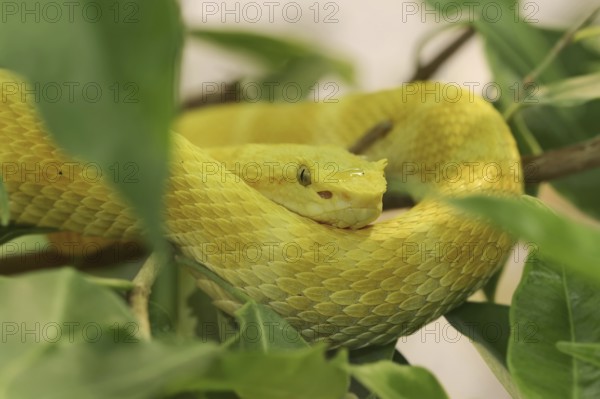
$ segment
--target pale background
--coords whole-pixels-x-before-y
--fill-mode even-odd
[[[187,25],[192,27],[263,32],[280,36],[297,38],[307,42],[317,44],[329,53],[342,56],[356,66],[357,88],[342,87],[340,93],[351,90],[370,91],[394,87],[408,79],[413,73],[416,47],[419,40],[446,23],[442,18],[437,24],[433,14],[426,15],[422,3],[393,0],[376,0],[371,2],[351,0],[333,2],[308,0],[296,2],[303,13],[298,23],[287,22],[281,13],[286,2],[273,1],[273,20],[269,22],[268,0],[254,2],[259,7],[246,5],[252,2],[181,0],[182,10]],[[467,338],[461,336],[446,323],[444,319],[440,319],[413,335],[400,340],[398,347],[412,364],[426,367],[432,371],[453,399],[474,398],[499,399],[510,397],[491,373]],[[247,59],[210,45],[198,42],[188,42],[185,48],[182,69],[181,96],[186,98],[199,92],[203,82],[227,82],[257,71],[256,66],[248,65]],[[492,79],[484,58],[481,41],[473,39],[435,75],[436,79],[461,84],[477,81],[481,86]],[[589,0],[564,1],[556,0],[521,1],[522,11],[543,26],[562,27],[571,25],[597,2]],[[498,301],[508,305],[515,287],[519,279],[525,255],[522,248],[517,258],[522,262],[510,263],[501,280]],[[581,214],[569,208],[568,204],[545,187],[542,197],[556,207],[581,219]],[[454,35],[443,35],[446,40],[435,40],[427,46],[424,57],[433,54]],[[323,23],[325,16],[335,10],[336,23]],[[320,9],[319,22],[314,21],[314,5]],[[287,16],[293,18],[293,8],[289,8]],[[257,18],[256,9],[261,10],[262,18]],[[231,14],[225,14],[223,9],[232,10]]]

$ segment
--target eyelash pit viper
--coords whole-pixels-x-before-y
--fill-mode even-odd
[[[468,217],[438,197],[480,194],[517,196],[523,192],[522,184],[513,172],[520,159],[512,136],[501,116],[485,100],[457,88],[450,92],[442,85],[433,82],[411,84],[394,90],[348,96],[335,103],[261,104],[239,104],[209,108],[182,116],[173,128],[202,146],[260,141],[281,141],[336,145],[347,148],[376,124],[389,119],[393,124],[393,130],[364,153],[371,160],[388,159],[387,173],[395,173],[423,183],[437,195],[428,195],[410,210],[394,218],[356,230],[336,228],[307,219],[276,204],[226,172],[206,174],[206,165],[220,165],[208,153],[177,133],[173,135],[169,179],[164,212],[167,236],[185,255],[200,262],[251,298],[272,308],[310,341],[322,340],[333,346],[360,347],[373,344],[384,344],[412,332],[465,301],[468,296],[481,287],[505,260],[515,240],[479,219]],[[78,165],[68,179],[58,175],[58,169],[47,168],[46,177],[4,173],[2,178],[8,193],[12,223],[45,226],[86,234],[123,240],[139,236],[141,229],[131,210],[109,185],[79,178]],[[0,106],[0,163],[34,169],[34,164],[63,163],[73,160],[56,147],[32,106],[16,95],[5,98]],[[204,276],[197,276],[199,284],[223,311],[232,314],[241,304]],[[0,81],[15,79],[1,71]]]

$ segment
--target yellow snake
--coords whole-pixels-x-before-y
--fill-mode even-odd
[[[177,122],[174,129],[204,147],[236,142],[273,141],[335,144],[346,148],[378,123],[391,120],[393,127],[389,134],[372,145],[365,154],[372,160],[388,158],[387,172],[424,183],[433,192],[408,211],[392,219],[355,230],[321,224],[283,208],[232,175],[205,151],[178,134],[173,134],[173,149],[165,211],[167,237],[187,256],[207,265],[210,269],[259,303],[267,304],[300,331],[304,339],[351,347],[386,343],[415,330],[453,308],[482,286],[505,259],[514,240],[483,222],[466,216],[445,203],[439,196],[459,196],[472,194],[521,195],[522,185],[514,172],[520,158],[508,127],[490,104],[466,91],[430,82],[410,84],[394,90],[348,96],[337,103],[323,103],[234,105],[210,108],[185,115]],[[3,171],[3,181],[9,195],[11,220],[16,223],[48,226],[89,235],[121,239],[139,236],[139,224],[111,186],[79,178],[82,164],[76,162],[70,176],[59,175],[57,168],[46,168],[44,177]],[[34,171],[35,166],[72,161],[52,141],[31,104],[24,103],[17,94],[0,103],[0,162]],[[225,312],[232,313],[241,304],[203,276],[198,276],[200,285]],[[3,73],[0,81],[13,78]]]

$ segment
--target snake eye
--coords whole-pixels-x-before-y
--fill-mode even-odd
[[[297,173],[297,179],[299,183],[303,186],[307,186],[311,184],[311,177],[309,168],[304,165],[300,165],[300,166]]]

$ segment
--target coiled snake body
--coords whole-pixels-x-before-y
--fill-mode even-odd
[[[394,125],[391,132],[371,146],[365,155],[372,159],[388,158],[387,172],[421,182],[435,192],[398,217],[357,230],[334,228],[292,213],[225,172],[206,174],[206,164],[219,165],[208,153],[181,136],[174,135],[169,187],[166,197],[165,219],[168,237],[187,256],[196,259],[259,303],[267,304],[289,322],[309,341],[322,340],[336,346],[360,347],[371,344],[383,344],[415,330],[463,302],[469,295],[482,286],[505,259],[514,240],[483,222],[463,215],[438,197],[474,194],[519,195],[523,188],[513,172],[518,166],[519,157],[512,135],[500,115],[486,101],[458,89],[450,93],[437,83],[416,83],[391,91],[350,96],[332,104],[235,105],[211,108],[182,117],[174,128],[203,146],[258,141],[326,143],[347,147],[378,123],[388,120]],[[52,227],[94,236],[129,238],[139,235],[139,224],[111,186],[78,178],[81,163],[74,163],[72,176],[66,178],[50,167],[41,179],[33,174],[4,173],[3,179],[8,195],[12,222]],[[10,95],[0,106],[0,162],[34,170],[34,164],[62,164],[71,160],[51,141],[32,106]],[[232,313],[240,304],[208,279],[198,275],[200,285],[222,310]]]

